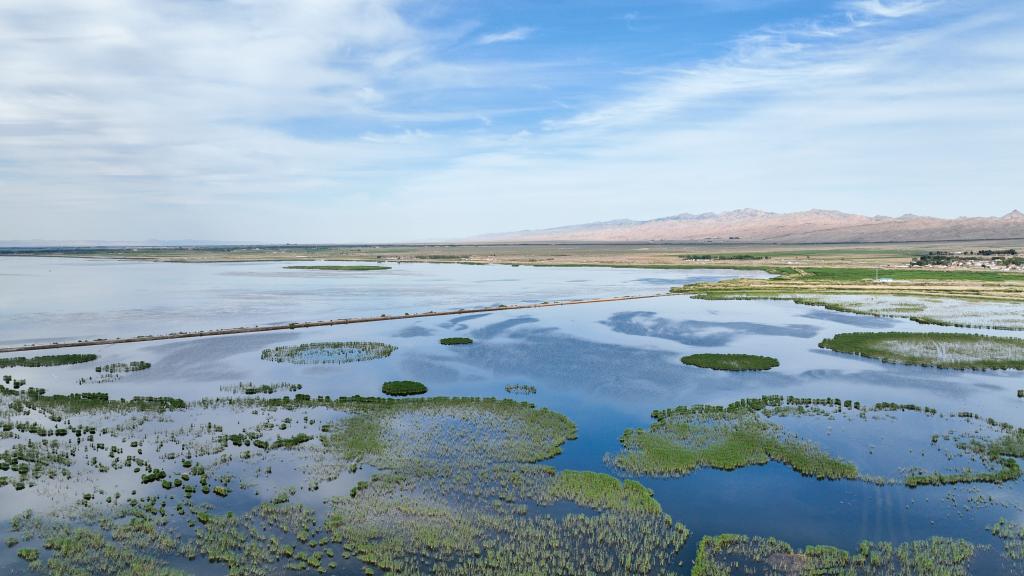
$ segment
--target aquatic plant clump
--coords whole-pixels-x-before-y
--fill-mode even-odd
[[[281,363],[306,364],[339,364],[387,358],[398,348],[388,344],[376,342],[319,342],[317,343],[307,343],[294,346],[283,346],[262,350],[261,359]]]
[[[0,368],[21,367],[48,367],[77,364],[91,362],[97,360],[98,356],[95,354],[65,354],[63,355],[54,355],[30,357],[14,357],[0,358]]]
[[[422,383],[414,381],[402,380],[404,381],[393,381],[385,382],[382,386],[382,392],[390,396],[409,396],[425,394],[428,388]]]
[[[473,343],[473,339],[466,337],[449,337],[440,339],[440,344],[449,346],[456,345],[468,345]]]
[[[724,354],[703,353],[681,357],[682,363],[698,367],[726,371],[760,371],[769,370],[779,366],[779,361],[773,357],[744,354]]]
[[[505,386],[505,392],[513,394],[524,394],[522,395],[536,394],[537,390],[536,386],[525,384],[510,384]]]
[[[1000,518],[994,525],[987,527],[990,533],[1001,540],[1003,544],[1003,551],[1002,556],[1013,564],[1018,570],[1024,566],[1024,526],[1008,521],[1004,518]]]
[[[731,534],[702,537],[690,576],[726,576],[730,574],[841,574],[845,576],[967,576],[976,547],[968,541],[937,537],[894,545],[888,542],[861,542],[855,553],[830,546],[810,546],[797,551],[788,543],[772,538]]]
[[[994,369],[1024,369],[1024,339],[973,334],[940,333],[872,332],[859,332],[838,334],[821,342],[819,347],[843,353],[877,359],[884,362],[942,368],[983,370]]]
[[[113,363],[95,367],[95,372],[100,375],[97,379],[93,377],[79,379],[79,384],[96,383],[107,383],[119,380],[125,374],[146,370],[152,367],[151,363],[144,361],[132,361],[125,363]]]

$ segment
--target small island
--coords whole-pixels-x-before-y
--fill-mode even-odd
[[[385,382],[382,387],[382,392],[387,395],[392,396],[408,396],[425,394],[428,388],[423,384],[416,381],[402,380],[400,381],[393,381]]]
[[[719,354],[705,353],[686,356],[681,358],[682,363],[693,366],[715,370],[734,371],[760,371],[769,370],[779,366],[779,361],[773,357],[743,354]]]
[[[283,267],[286,269],[307,270],[332,271],[369,271],[390,270],[391,266],[367,265],[292,265]]]
[[[473,340],[471,338],[463,337],[448,337],[440,339],[440,344],[449,346],[454,345],[465,345],[472,344]]]

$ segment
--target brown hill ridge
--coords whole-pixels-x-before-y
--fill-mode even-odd
[[[555,228],[487,235],[475,239],[489,241],[558,241],[625,242],[659,241],[668,242],[729,242],[800,243],[879,242],[1010,239],[1024,238],[1024,215],[1018,209],[1000,217],[964,217],[949,219],[907,214],[899,217],[867,216],[827,210],[813,210],[790,213],[778,213],[749,209],[741,209],[722,213],[684,214],[646,221],[618,220]]]

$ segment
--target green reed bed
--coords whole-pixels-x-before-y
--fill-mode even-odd
[[[843,353],[877,359],[884,362],[942,368],[979,370],[998,369],[1024,369],[1024,339],[973,334],[940,333],[872,332],[841,333],[820,343],[819,347]]]
[[[687,538],[688,531],[665,516],[647,489],[634,482],[623,482],[601,473],[556,471],[533,463],[560,453],[561,444],[575,436],[575,427],[560,414],[512,401],[468,399],[444,399],[432,401],[380,403],[340,422],[324,441],[339,456],[372,465],[380,471],[373,480],[358,487],[350,496],[336,499],[325,525],[348,553],[381,570],[404,574],[458,576],[512,574],[575,574],[596,573],[667,574],[673,558]],[[596,514],[527,514],[526,502],[548,504],[564,499],[601,511]]]
[[[97,354],[66,354],[62,355],[53,355],[30,357],[0,357],[0,368],[21,367],[50,367],[91,362],[98,359]]]
[[[293,398],[237,397],[192,403],[190,415],[211,409],[221,423],[189,422],[184,428],[161,431],[146,438],[146,446],[159,466],[139,465],[151,482],[164,487],[156,496],[128,497],[121,506],[109,504],[111,493],[91,493],[73,514],[41,518],[20,517],[12,528],[21,548],[40,550],[40,573],[70,574],[49,569],[74,565],[88,574],[171,574],[183,559],[219,563],[227,573],[254,575],[355,572],[451,576],[522,574],[671,574],[689,532],[663,513],[649,491],[638,483],[591,472],[557,472],[539,462],[558,454],[563,444],[576,436],[575,425],[560,414],[519,401],[472,398],[332,398],[297,395]],[[252,464],[253,470],[312,477],[321,474],[320,467],[335,464],[354,472],[365,463],[377,469],[371,480],[361,482],[351,494],[332,498],[323,512],[288,502],[296,490],[256,497],[264,501],[244,512],[232,503],[249,501],[255,494],[244,483],[214,471],[234,458]],[[299,433],[280,437],[316,467],[290,468],[271,451],[250,451],[269,431],[301,426]],[[222,411],[259,415],[260,422],[242,427]],[[569,501],[587,509],[574,513],[552,512],[547,506]],[[200,491],[223,498],[192,499]],[[310,430],[320,430],[320,442],[311,442]],[[69,536],[80,538],[81,546],[73,545]]]
[[[788,543],[772,538],[731,534],[702,537],[690,576],[728,576],[732,574],[841,574],[845,576],[965,576],[970,573],[971,561],[975,553],[975,546],[964,540],[937,537],[898,544],[862,541],[855,553],[829,546],[809,546],[798,551]]]
[[[769,370],[779,366],[778,359],[766,356],[743,354],[724,354],[702,353],[685,356],[681,358],[682,363],[693,366],[715,370],[730,371],[760,371]]]
[[[330,271],[373,271],[390,270],[391,266],[367,265],[294,265],[283,267],[286,269],[307,270]]]
[[[623,449],[609,459],[612,464],[633,473],[652,475],[683,475],[701,467],[729,470],[776,461],[784,464],[803,474],[820,479],[860,479],[877,483],[900,482],[910,487],[964,483],[1001,483],[1017,479],[1022,474],[1015,458],[1024,457],[1024,430],[991,419],[982,420],[970,412],[940,416],[936,410],[926,406],[880,402],[870,406],[857,401],[834,398],[804,398],[774,395],[740,400],[725,406],[711,405],[683,406],[651,413],[655,421],[648,429],[627,429],[620,439]],[[976,423],[972,432],[951,434],[955,453],[981,463],[980,469],[946,472],[910,469],[898,478],[862,477],[853,463],[823,452],[816,444],[787,432],[783,425],[773,420],[776,416],[832,418],[845,412],[858,414],[865,423],[871,413],[917,412],[929,417],[965,418]],[[933,436],[931,445],[939,438]]]
[[[95,372],[111,374],[133,372],[145,370],[151,368],[152,365],[148,362],[144,361],[132,361],[127,363],[113,363],[95,367]]]
[[[401,397],[419,395],[425,394],[428,390],[426,386],[420,382],[405,380],[400,381],[393,381],[385,382],[382,386],[382,391],[385,395]]]
[[[300,392],[304,387],[300,384],[284,382],[257,385],[251,382],[232,385],[223,385],[219,388],[222,392],[226,392],[234,394],[250,395],[265,394],[272,394],[283,391],[292,392]]]
[[[760,411],[765,405],[781,405],[782,397],[765,397],[722,407],[700,405],[654,412],[655,422],[648,430],[636,429],[626,430],[620,440],[623,450],[611,459],[615,466],[634,473],[656,475],[682,475],[702,466],[728,470],[775,461],[785,464],[802,474],[822,479],[858,478],[858,471],[852,463],[832,457],[810,442],[785,433],[782,427],[768,420]]]
[[[314,437],[304,433],[300,433],[290,437],[278,437],[274,442],[270,444],[270,449],[285,448],[293,448],[310,441],[314,439]]]
[[[448,576],[523,574],[679,574],[678,555],[690,532],[667,516],[649,490],[637,482],[590,471],[558,471],[542,464],[577,434],[574,424],[562,415],[521,401],[473,398],[333,398],[303,394],[281,397],[242,394],[187,404],[190,417],[183,424],[100,449],[108,440],[101,431],[83,431],[81,439],[105,466],[138,469],[138,478],[149,478],[158,495],[122,497],[98,490],[82,500],[76,522],[103,538],[109,550],[86,537],[82,539],[118,559],[111,566],[120,567],[126,558],[153,574],[189,559],[214,562],[233,574],[330,573],[359,571]],[[685,406],[654,412],[655,425],[643,432],[727,463],[787,458],[790,466],[820,478],[856,474],[816,447],[785,432],[780,417],[859,415],[942,417],[928,407],[892,403],[864,404],[844,399],[764,396],[721,406]],[[955,574],[959,572],[928,572],[929,562],[947,569],[960,553],[958,540],[945,543],[948,553],[936,553],[927,541],[898,547],[870,543],[869,563],[856,564],[857,553],[815,546],[797,552],[773,551],[779,559],[825,573],[834,566],[842,574]],[[15,530],[19,547],[39,550],[42,574],[49,559],[56,556],[102,574],[91,553],[62,546],[51,551],[45,544],[59,530],[74,530],[57,518],[54,525],[37,533]],[[296,490],[316,491],[319,482],[359,470],[370,465],[375,474],[316,510],[289,503]],[[958,443],[982,447],[977,455],[1012,452],[1024,443],[1015,428],[970,416],[966,420],[1000,433],[965,437]],[[291,491],[259,494],[242,478],[268,477],[272,473],[298,479]],[[739,548],[705,551],[702,562],[714,569],[715,563],[748,562]],[[28,391],[0,396],[0,402],[30,401]],[[734,435],[730,450],[714,447],[722,435]],[[742,447],[743,442],[760,443],[753,450]],[[201,411],[209,411],[211,422],[204,422]],[[73,431],[62,442],[75,443]]]
[[[1003,545],[1003,557],[1013,563],[1018,570],[1024,565],[1024,526],[1013,522],[1008,521],[1004,518],[1000,518],[996,523],[988,528],[990,533],[1001,540]]]
[[[152,366],[149,362],[143,361],[132,361],[125,363],[113,363],[95,367],[95,372],[100,375],[97,380],[92,377],[86,378],[80,378],[78,382],[80,385],[96,383],[107,383],[119,380],[125,374],[146,370]]]
[[[262,350],[261,359],[281,363],[306,364],[339,364],[372,360],[385,358],[391,355],[397,348],[388,344],[376,342],[316,342],[290,346],[283,346]]]
[[[566,470],[559,473],[550,489],[552,498],[570,500],[600,510],[613,510],[655,512],[661,512],[661,505],[653,497],[653,492],[638,482],[631,480],[620,481],[609,475],[595,472]]]

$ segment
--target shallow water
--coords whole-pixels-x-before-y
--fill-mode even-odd
[[[376,396],[383,381],[409,379],[426,383],[432,396],[486,396],[518,398],[561,412],[578,424],[578,439],[566,443],[562,454],[546,463],[561,469],[586,469],[627,476],[606,464],[604,456],[618,452],[622,430],[650,425],[650,411],[685,404],[718,403],[771,394],[927,405],[943,413],[969,411],[1024,427],[1024,402],[1015,396],[1024,383],[1020,372],[968,372],[893,365],[818,349],[820,339],[853,330],[968,331],[919,325],[904,319],[855,316],[779,301],[701,301],[679,295],[656,299],[343,326],[176,341],[91,347],[101,358],[96,363],[50,368],[16,368],[2,371],[54,393],[104,391],[115,397],[166,395],[189,400],[225,395],[220,387],[238,384],[301,383],[303,394]],[[178,264],[7,258],[17,272],[4,284],[0,338],[10,341],[119,335],[387,312],[665,291],[667,281],[691,281],[707,272],[489,267],[428,264],[405,265],[393,272],[291,274],[278,264]],[[853,550],[862,539],[904,541],[941,535],[993,546],[979,552],[971,572],[985,575],[1001,571],[1000,543],[984,529],[1001,517],[1024,523],[1024,493],[1021,482],[910,488],[857,481],[821,481],[805,477],[779,463],[730,471],[700,469],[679,478],[640,477],[668,513],[694,531],[680,558],[687,574],[701,536],[728,532],[772,536],[799,546],[824,543]],[[958,419],[911,414],[903,418],[873,412],[867,422],[856,418],[776,418],[790,430],[851,461],[867,474],[895,476],[908,466],[964,467],[970,461],[945,458],[929,437],[965,426]],[[261,361],[261,350],[275,346],[328,341],[376,341],[398,346],[388,358],[343,364],[309,365]],[[781,367],[760,373],[717,372],[680,364],[679,357],[696,352],[756,353],[778,357]],[[0,487],[0,519],[6,520],[30,506],[40,512],[62,501],[52,495],[75,488],[32,489],[17,493]],[[78,385],[78,379],[92,375],[94,364],[147,360],[153,367],[104,384]],[[311,505],[346,493],[366,472],[360,470],[302,496]],[[289,484],[287,461],[271,475],[254,478],[264,498]],[[46,303],[40,278],[52,272],[64,279],[51,302]],[[466,335],[476,341],[470,346],[440,346],[438,338]],[[242,510],[254,503],[239,493],[217,504]],[[534,385],[538,393],[525,396],[506,393],[508,384]],[[0,565],[20,566],[10,550],[0,550]],[[63,283],[83,276],[80,300]],[[210,415],[173,416],[175,428]],[[178,276],[178,284],[148,286]],[[105,282],[115,292],[105,296],[99,288]],[[13,303],[5,296],[19,290]]]
[[[197,330],[394,314],[580,298],[661,293],[673,285],[739,276],[766,277],[757,271],[688,270],[649,270],[598,268],[552,268],[415,263],[389,264],[393,269],[373,271],[329,271],[286,269],[292,262],[176,263],[60,258],[0,257],[0,344],[9,344],[133,336]]]

